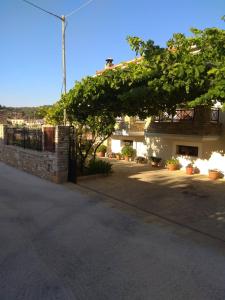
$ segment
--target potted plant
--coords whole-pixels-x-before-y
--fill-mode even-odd
[[[216,180],[220,178],[221,174],[221,172],[217,169],[209,169],[208,172],[209,178],[212,180]]]
[[[151,165],[154,167],[159,167],[162,160],[162,158],[153,156],[150,157]]]
[[[190,175],[194,174],[194,165],[191,163],[189,163],[186,167],[186,174]]]
[[[170,158],[172,159],[168,159],[166,162],[166,166],[169,171],[174,171],[178,169],[179,169],[179,160],[175,158]]]
[[[96,153],[97,151],[97,156],[100,157],[105,157],[105,154],[107,150],[107,147],[105,145],[101,144],[97,149]]]
[[[135,156],[135,149],[134,149],[130,146],[127,145],[123,147],[121,151],[122,155],[123,155],[125,160],[128,161],[129,161],[129,159]]]

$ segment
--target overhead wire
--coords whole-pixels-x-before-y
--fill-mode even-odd
[[[90,0],[88,1],[80,6],[80,7],[77,8],[70,13],[65,16],[66,18],[71,16],[79,11],[93,2],[95,0]]]
[[[37,8],[42,11],[56,17],[61,20],[62,20],[62,17],[43,8],[27,0],[22,0],[22,1],[27,3],[36,8]],[[69,13],[70,14],[65,15],[65,18],[69,17],[76,13],[90,4],[95,0],[88,0],[88,1],[77,8]]]
[[[59,16],[41,7],[27,0],[22,0],[22,1],[27,3],[36,8],[37,8],[42,11],[58,18],[61,20],[63,19]]]
[[[65,15],[65,19],[62,19],[64,18],[60,16],[45,9],[27,0],[21,0],[26,3],[27,3],[32,6],[42,11],[59,19],[62,21],[65,20],[66,22],[65,21],[64,35],[68,25],[68,23],[66,19],[67,18],[78,12],[82,9],[84,8],[93,2],[95,0],[89,0],[80,6],[69,13],[70,14]],[[61,95],[62,93],[63,83],[61,89]]]

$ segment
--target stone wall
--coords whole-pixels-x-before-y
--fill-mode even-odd
[[[51,152],[43,151],[42,152],[9,145],[5,145],[5,125],[0,125],[0,161],[27,172],[42,178],[58,183],[66,182],[68,174],[68,160],[69,138],[69,127],[59,126],[56,127],[55,137],[55,141],[56,147],[55,152]]]

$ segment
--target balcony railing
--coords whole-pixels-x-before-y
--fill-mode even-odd
[[[200,135],[217,136],[221,134],[222,130],[222,125],[219,121],[219,109],[210,109],[206,107],[199,107],[195,109],[177,109],[174,115],[171,115],[167,113],[162,113],[159,117],[155,117],[150,124],[148,128],[145,132],[147,134],[154,134],[158,133],[163,134],[170,134],[193,135]]]
[[[140,135],[143,133],[144,136],[144,127],[145,123],[143,122],[132,123],[123,121],[124,120],[117,120],[116,127],[115,132],[114,130],[114,135]]]
[[[188,121],[192,121],[194,118],[194,109],[186,110],[178,109],[174,115],[170,114],[166,112],[161,113],[161,114],[154,119],[155,122],[171,122]]]
[[[177,109],[174,115],[170,114],[166,112],[161,113],[160,115],[154,118],[154,122],[191,122],[195,120],[196,118],[195,119],[196,112],[195,114],[195,109]],[[209,118],[209,121],[212,122],[219,122],[219,109],[211,109],[211,114]]]

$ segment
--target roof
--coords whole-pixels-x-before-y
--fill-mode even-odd
[[[115,69],[118,68],[125,68],[127,64],[133,63],[137,64],[144,59],[143,57],[139,57],[137,58],[136,58],[132,60],[124,62],[118,64],[114,64],[113,66],[106,67],[106,68],[102,70],[96,71],[96,75],[101,75],[104,71],[109,70]]]

